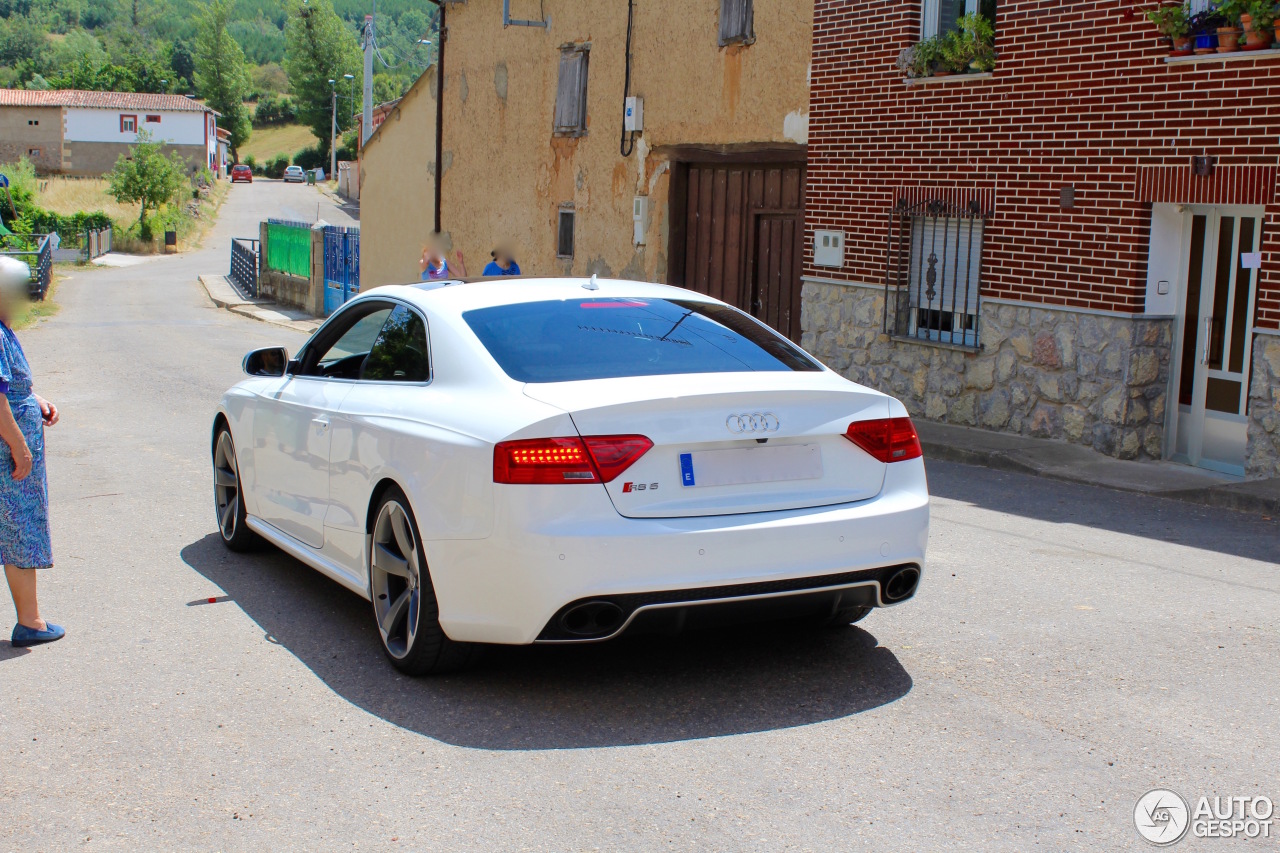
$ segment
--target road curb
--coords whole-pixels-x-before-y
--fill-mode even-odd
[[[1267,515],[1280,515],[1280,495],[1270,481],[1245,482],[1240,484],[1193,489],[1155,490],[1098,482],[1085,477],[1067,475],[1062,472],[1019,459],[1011,458],[1006,451],[971,448],[922,439],[921,443],[926,459],[972,465],[1082,485],[1089,485],[1125,492],[1165,498],[1217,508]]]

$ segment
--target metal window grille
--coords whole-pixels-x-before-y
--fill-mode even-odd
[[[559,213],[558,222],[557,249],[557,257],[564,258],[570,258],[574,257],[575,219],[575,211],[562,209]]]
[[[723,46],[734,43],[751,43],[755,41],[753,0],[721,0],[719,24],[719,45]]]
[[[587,89],[589,54],[589,45],[575,44],[562,47],[560,62],[554,124],[554,132],[558,134],[578,136],[586,133],[587,123]]]
[[[963,209],[941,201],[934,200],[913,204],[903,201],[890,214],[887,293],[884,322],[886,332],[896,337],[921,339],[970,348],[979,348],[983,240],[987,216],[975,203]]]

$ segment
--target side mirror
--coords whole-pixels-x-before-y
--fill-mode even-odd
[[[283,347],[271,347],[253,351],[247,354],[244,359],[242,365],[243,372],[249,376],[262,377],[284,377],[289,360],[288,351]]]

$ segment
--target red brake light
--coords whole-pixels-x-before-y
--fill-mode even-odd
[[[878,460],[885,463],[899,462],[921,457],[923,454],[917,433],[909,417],[901,417],[855,422],[850,424],[846,433],[847,438]]]
[[[611,482],[652,447],[652,442],[645,436],[628,436],[568,437],[510,441],[497,444],[494,451],[494,482],[512,484],[550,484]]]

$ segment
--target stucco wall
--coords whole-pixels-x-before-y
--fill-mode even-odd
[[[0,109],[0,163],[16,161],[25,156],[31,161],[39,173],[58,172],[62,165],[62,107],[6,107]],[[39,157],[28,154],[31,149],[40,149]],[[32,120],[39,123],[35,125],[29,124]]]
[[[552,22],[549,29],[502,26],[500,4],[449,5],[444,88],[445,125],[442,225],[446,241],[464,252],[469,273],[479,275],[495,242],[510,241],[525,272],[531,274],[603,274],[655,280],[666,278],[669,166],[673,145],[728,146],[806,142],[812,4],[775,0],[755,0],[755,43],[722,48],[717,45],[720,0],[666,0],[635,5],[631,94],[643,97],[645,129],[629,158],[620,154],[625,63],[626,5],[586,0],[545,0],[540,5]],[[366,147],[362,210],[362,281],[367,287],[417,275],[416,260],[433,224],[427,216],[406,215],[405,196],[420,195],[429,207],[434,101],[420,96],[387,118],[422,129],[421,135],[383,132]],[[590,42],[587,135],[577,138],[554,138],[552,128],[561,44]],[[555,257],[557,215],[562,204],[572,204],[577,214],[576,253],[572,261]],[[651,197],[645,246],[633,246],[632,203],[637,194]],[[513,2],[513,17],[537,17],[540,3]]]
[[[434,95],[434,72],[434,68],[417,81],[366,144],[359,169],[361,208],[361,288],[387,284],[401,284],[419,279],[418,260],[434,222],[434,163],[436,103]]]
[[[138,129],[148,131],[155,139],[178,144],[206,146],[205,128],[206,112],[166,112],[138,110],[113,110],[82,108],[68,108],[66,119],[66,139],[70,142],[106,142],[129,143],[136,142],[136,132],[121,132],[120,127],[120,115],[136,115]],[[148,124],[145,120],[148,114],[161,116],[161,122]]]

